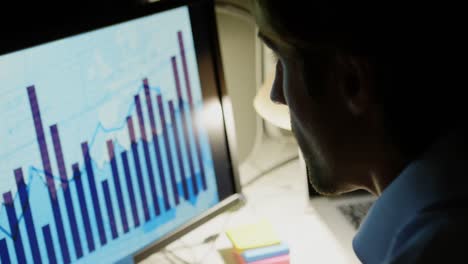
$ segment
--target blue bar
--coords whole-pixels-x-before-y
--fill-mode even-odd
[[[153,141],[157,158],[159,175],[160,176],[161,188],[163,193],[164,205],[165,210],[167,211],[171,209],[171,205],[170,204],[167,184],[163,166],[160,149],[160,146],[158,142],[158,137],[156,134],[153,138]]]
[[[167,212],[170,208],[170,205],[166,182],[161,155],[160,150],[156,128],[156,122],[154,113],[152,103],[149,86],[147,79],[143,80],[148,113],[150,122],[153,140],[154,150],[155,148],[155,154],[157,161],[158,172],[160,179],[161,187],[163,194],[165,209]]]
[[[8,249],[7,244],[5,239],[1,239],[0,242],[0,260],[2,264],[9,264],[11,263],[11,259],[10,258]]]
[[[179,132],[178,134],[179,129],[175,115],[175,112],[173,103],[171,100],[168,102],[169,106],[169,110],[174,133],[173,133],[175,137],[176,151],[179,164],[181,178],[184,195],[185,199],[189,201],[189,196],[187,180],[184,171],[183,166],[183,162],[182,153],[180,145]]]
[[[144,121],[143,116],[140,100],[138,95],[134,96],[136,107],[141,136],[142,136],[143,147],[146,165],[147,169],[151,192],[156,215],[160,215],[160,209],[158,201],[158,196],[153,173],[153,169],[151,163],[150,154],[148,145],[148,141],[146,135],[145,125]]]
[[[105,245],[107,242],[106,236],[104,228],[102,215],[101,210],[99,204],[99,200],[96,187],[92,165],[91,158],[89,152],[88,143],[84,141],[81,145],[86,169],[86,173],[88,178],[88,182],[91,194],[94,211],[100,239],[101,245]]]
[[[85,234],[86,234],[87,243],[89,252],[91,252],[95,250],[95,246],[93,238],[93,233],[91,227],[91,225],[84,193],[82,182],[82,178],[78,163],[76,163],[72,165],[73,177],[77,191],[80,208],[84,225]]]
[[[37,263],[42,263],[42,261],[37,240],[36,231],[31,211],[27,189],[27,187],[24,181],[23,173],[21,168],[19,168],[14,170],[15,178],[17,187],[22,209],[26,227],[28,237],[34,262]]]
[[[164,134],[164,139],[166,147],[167,158],[169,165],[171,180],[173,191],[173,193],[176,205],[180,204],[179,197],[179,196],[177,188],[177,184],[175,174],[174,167],[171,154],[172,152],[170,145],[168,133],[167,129],[167,125],[165,117],[163,104],[161,95],[157,95],[157,100],[159,111],[160,116],[162,131],[163,136]]]
[[[18,220],[15,209],[14,204],[13,198],[11,192],[7,192],[3,194],[4,202],[10,228],[11,238],[13,241],[17,258],[18,263],[26,263],[24,248],[22,241]]]
[[[146,192],[144,184],[143,176],[141,168],[139,155],[137,142],[136,141],[135,133],[133,125],[132,117],[128,116],[130,117],[127,117],[127,125],[129,132],[129,136],[131,141],[131,145],[133,157],[134,162],[137,176],[138,185],[140,192],[140,199],[141,197],[144,213],[145,221],[149,221],[150,220],[150,216],[148,204],[146,197]]]
[[[60,243],[61,252],[63,257],[64,263],[68,264],[71,261],[63,224],[62,219],[60,206],[58,202],[57,197],[50,160],[41,117],[40,111],[34,86],[27,87],[28,96],[30,103],[31,111],[34,123],[36,135],[41,157],[49,192],[50,203],[51,203],[58,236]]]
[[[197,114],[195,110],[193,99],[191,91],[191,86],[190,79],[185,51],[185,48],[183,38],[182,31],[177,31],[179,46],[180,54],[182,61],[183,70],[185,79],[186,89],[188,100],[190,107],[190,111],[192,115],[192,120],[192,125],[195,141],[196,152],[197,154],[200,173],[203,189],[206,190],[207,188],[202,156],[201,149],[198,136],[198,129],[196,124],[197,120]]]
[[[188,70],[188,66],[186,58],[185,47],[182,34],[182,30],[177,32],[178,37],[179,49],[182,62],[184,76],[185,78],[186,90],[188,99],[190,106],[193,106],[193,100],[191,92],[191,86],[189,74]]]
[[[188,121],[186,116],[183,98],[181,88],[179,75],[178,71],[176,58],[173,56],[171,59],[174,77],[177,93],[179,110],[182,120],[182,124],[184,132],[184,144],[185,144],[188,156],[189,167],[190,171],[190,175],[192,179],[192,186],[194,195],[198,195],[198,188],[194,166],[194,163],[192,155],[192,148],[190,142],[190,135],[188,127]]]
[[[42,162],[45,174],[46,180],[51,198],[51,200],[56,198],[56,191],[53,179],[53,175],[48,152],[47,143],[45,137],[40,111],[34,86],[27,87],[28,96],[30,103],[31,111],[34,123],[36,135]]]
[[[67,242],[66,240],[64,228],[60,211],[61,211],[59,205],[58,201],[56,198],[52,200],[52,207],[55,221],[57,232],[59,239],[61,251],[63,257],[63,261],[67,264],[71,262],[70,258],[70,254],[68,248]]]
[[[112,140],[108,140],[107,145],[108,153],[111,165],[111,169],[113,177],[115,189],[115,191],[117,195],[117,200],[124,233],[127,233],[129,230],[128,222],[126,214],[126,209],[123,197],[120,181],[116,158],[115,155],[114,145]]]
[[[289,247],[286,243],[282,243],[278,245],[276,245],[263,247],[246,250],[241,254],[245,262],[249,263],[257,261],[274,257],[289,254]]]
[[[47,251],[49,260],[49,263],[53,264],[57,263],[56,255],[55,252],[52,238],[49,225],[46,225],[42,227],[42,229],[43,233]]]
[[[184,131],[185,144],[189,158],[189,163],[190,173],[192,181],[192,187],[195,195],[199,194],[199,190],[197,182],[197,176],[195,172],[194,159],[192,153],[192,146],[190,143],[190,136],[189,129],[188,125],[189,121],[186,116],[184,104],[182,100],[180,100],[179,103],[179,108],[182,120],[183,127]]]
[[[131,178],[131,173],[129,167],[127,153],[127,151],[123,151],[122,153],[121,151],[121,155],[126,181],[127,186],[130,200],[132,212],[134,224],[135,227],[138,227],[140,224],[136,202],[134,191]]]
[[[103,182],[102,180],[102,186],[104,194],[107,211],[109,218],[110,225],[111,229],[112,237],[114,239],[118,237],[117,228],[113,210],[112,202],[111,200],[109,188],[107,179],[106,181],[105,179]]]
[[[69,187],[68,177],[66,171],[64,158],[59,134],[58,129],[56,123],[50,127],[50,128],[58,168],[65,200],[67,214],[70,225],[71,231],[76,253],[78,259],[83,256],[83,252],[76,219],[74,208]]]
[[[196,151],[198,158],[199,168],[202,181],[203,189],[207,190],[206,177],[204,170],[203,161],[199,139],[199,133],[197,123],[197,113],[195,110],[191,89],[190,77],[189,75],[188,66],[186,58],[185,49],[183,38],[182,31],[177,31],[178,36],[179,48],[181,57],[186,86],[186,90],[190,107],[190,109],[193,119],[192,125],[194,133]]]

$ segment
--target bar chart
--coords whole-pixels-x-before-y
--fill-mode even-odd
[[[41,162],[36,166],[27,163],[10,168],[10,176],[16,187],[8,189],[0,188],[3,203],[0,213],[0,263],[74,263],[92,261],[106,256],[109,260],[118,256],[119,247],[133,241],[135,249],[163,235],[192,217],[198,212],[213,205],[217,201],[216,184],[208,140],[202,124],[201,110],[203,106],[201,98],[194,99],[193,79],[196,74],[189,65],[196,63],[193,46],[184,42],[191,35],[189,30],[177,30],[170,33],[177,48],[177,54],[167,52],[159,57],[158,67],[164,67],[170,87],[152,85],[154,79],[144,76],[129,85],[122,102],[127,102],[125,115],[118,116],[119,126],[107,127],[100,123],[94,124],[94,128],[88,139],[74,141],[61,126],[62,120],[52,120],[46,117],[49,107],[43,107],[43,101],[51,102],[40,93],[45,87],[34,84],[21,88],[28,104],[30,123],[23,126],[34,132],[34,147]],[[187,9],[178,10],[183,20],[188,21]],[[96,158],[97,150],[104,150],[106,157]]]

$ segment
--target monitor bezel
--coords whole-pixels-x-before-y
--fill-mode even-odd
[[[238,162],[236,153],[236,138],[231,101],[226,88],[222,63],[215,12],[215,4],[213,0],[189,0],[167,1],[162,0],[157,2],[142,2],[138,5],[113,8],[107,6],[106,16],[102,15],[103,9],[89,10],[87,14],[71,15],[62,23],[58,21],[52,25],[31,24],[29,27],[16,29],[12,27],[9,35],[9,41],[0,42],[0,55],[6,54],[49,42],[84,33],[98,29],[176,8],[188,5],[190,11],[192,5],[203,5],[209,10],[207,20],[209,22],[206,26],[210,36],[209,40],[212,48],[212,62],[214,66],[216,87],[224,121],[224,129],[227,154],[231,162],[230,167],[233,177],[233,183],[234,193],[202,214],[190,220],[156,241],[133,253],[128,257],[135,262],[140,261],[163,248],[199,226],[207,222],[216,216],[245,202],[245,197],[242,193],[238,169]]]

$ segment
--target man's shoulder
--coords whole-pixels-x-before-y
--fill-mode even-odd
[[[457,206],[453,207],[439,208],[422,212],[418,214],[402,228],[394,240],[390,251],[386,258],[388,263],[451,263],[456,260],[464,259],[468,257],[468,250],[466,250],[465,242],[468,238],[468,208]]]

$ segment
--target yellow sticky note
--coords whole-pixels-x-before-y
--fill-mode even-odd
[[[274,245],[281,243],[281,241],[270,223],[266,220],[261,220],[261,221],[251,224],[244,225],[230,229],[231,230],[226,231],[226,234],[233,244],[236,250],[241,251],[254,248],[263,247]]]

